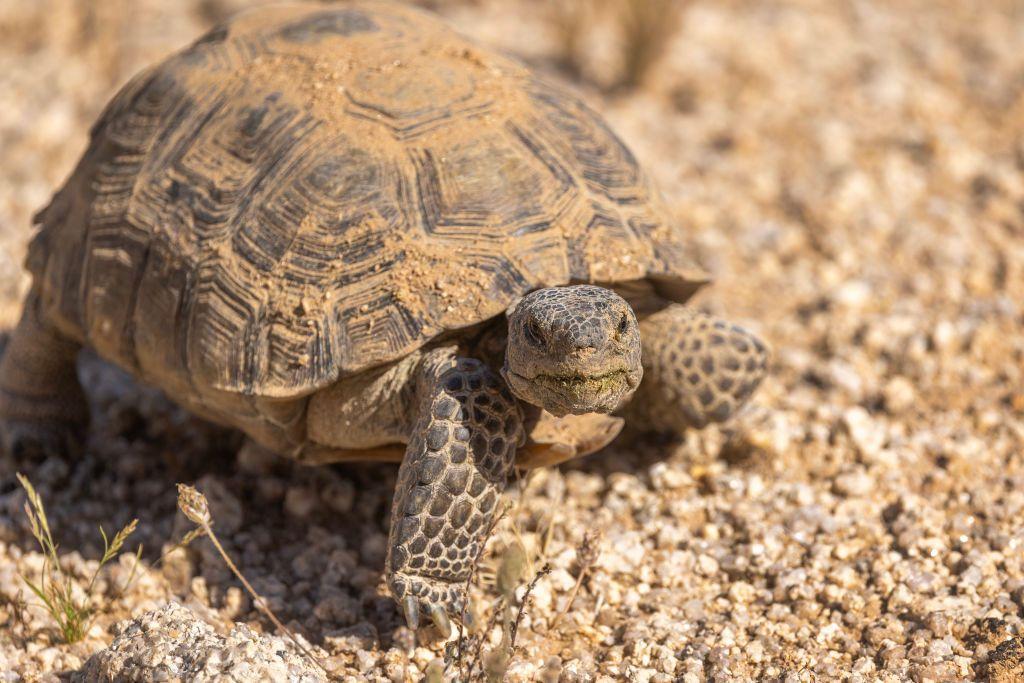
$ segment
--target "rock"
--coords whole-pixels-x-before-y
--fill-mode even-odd
[[[729,589],[728,593],[731,601],[738,604],[746,604],[751,602],[754,598],[756,594],[754,587],[746,582],[739,581],[732,584]]]
[[[360,612],[360,606],[357,600],[335,586],[325,586],[320,591],[320,596],[313,610],[314,615],[323,622],[332,623],[344,626],[352,625],[358,620]]]
[[[700,555],[697,559],[697,568],[700,573],[705,576],[713,576],[719,571],[719,563],[713,558],[707,555]]]
[[[886,440],[886,436],[884,428],[876,422],[866,410],[858,405],[845,411],[843,415],[843,423],[854,444],[862,456],[869,461],[876,459]]]
[[[888,605],[890,609],[899,609],[909,606],[913,600],[913,595],[904,583],[899,583],[889,596]]]
[[[367,536],[360,545],[360,557],[363,562],[371,566],[377,566],[383,562],[387,552],[387,537],[380,533],[374,533]]]
[[[180,593],[188,589],[195,574],[195,563],[187,548],[181,547],[175,547],[164,555],[161,570],[162,574],[168,581],[173,590]]]
[[[982,667],[981,675],[987,675],[989,680],[995,683],[1007,683],[1024,680],[1024,638],[1018,637],[1006,640],[1002,643],[990,654],[987,663]]]
[[[541,683],[559,683],[562,670],[562,660],[557,656],[552,656],[545,660],[544,665],[537,674]]]
[[[856,309],[863,308],[871,298],[872,293],[870,284],[862,280],[852,280],[845,283],[836,290],[834,297],[835,301],[846,307]]]
[[[887,410],[894,413],[900,413],[905,411],[912,407],[916,399],[916,393],[912,383],[904,377],[900,376],[896,376],[889,380],[886,384],[883,390],[883,396]]]
[[[572,659],[564,665],[560,673],[559,679],[559,683],[588,683],[593,680],[593,670],[592,665],[579,659]]]
[[[250,440],[246,440],[236,456],[236,461],[240,470],[256,475],[270,475],[274,467],[282,460],[279,456]]]
[[[325,646],[335,653],[346,652],[351,653],[360,650],[372,650],[379,646],[379,636],[375,627],[370,623],[364,621],[347,628],[325,634],[324,640]]]
[[[73,675],[72,680],[77,682],[136,681],[143,683],[174,680],[203,681],[235,681],[268,680],[307,683],[327,680],[322,671],[295,650],[295,645],[280,637],[257,634],[244,625],[237,624],[227,636],[218,635],[212,626],[198,619],[192,611],[176,603],[169,603],[163,607],[117,625],[118,634],[110,646],[89,658],[84,667]]]
[[[856,470],[839,475],[835,481],[835,488],[837,493],[850,497],[857,497],[864,496],[871,492],[875,484],[874,480],[864,472],[860,470]]]
[[[291,516],[302,519],[309,516],[316,508],[318,503],[318,499],[315,491],[300,485],[287,487],[284,500],[284,507],[286,512]]]
[[[320,493],[321,498],[326,505],[334,511],[338,513],[345,514],[351,512],[355,501],[355,487],[349,479],[333,478],[323,489]]]

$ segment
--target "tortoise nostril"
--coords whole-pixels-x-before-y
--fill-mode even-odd
[[[604,347],[608,341],[607,335],[598,329],[590,328],[581,330],[575,330],[566,336],[565,345],[570,351],[575,352],[590,350],[595,350]]]

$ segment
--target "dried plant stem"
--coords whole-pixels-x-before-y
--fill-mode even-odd
[[[101,526],[99,530],[104,543],[104,552],[85,589],[85,600],[80,604],[74,599],[72,579],[61,568],[57,545],[53,539],[43,501],[28,479],[18,472],[16,477],[24,489],[27,500],[24,507],[33,535],[37,541],[44,556],[43,567],[37,584],[22,574],[22,579],[35,596],[42,602],[42,606],[55,622],[65,642],[72,643],[82,640],[88,632],[96,615],[96,611],[88,605],[99,574],[105,565],[119,555],[124,544],[136,528],[138,519],[134,519],[109,539]],[[137,570],[142,550],[139,545],[132,572],[117,595],[122,595],[127,589]]]
[[[622,74],[617,85],[618,88],[634,88],[640,84],[667,47],[677,26],[679,15],[678,0],[628,0],[620,5],[620,23],[623,36],[623,57]]]
[[[570,609],[590,568],[597,560],[600,554],[601,532],[587,532],[577,549],[577,554],[580,571],[576,581],[567,601],[548,626],[548,632],[552,631],[559,621]]]
[[[178,484],[179,494],[178,505],[188,519],[194,522],[210,540],[221,557],[252,598],[255,604],[279,630],[285,633],[303,654],[329,677],[331,674],[315,655],[301,643],[295,634],[277,618],[262,596],[258,594],[232,560],[221,544],[212,527],[212,519],[205,496],[192,487]]]
[[[456,665],[461,675],[468,678],[472,670],[472,664],[467,672],[463,672],[462,667],[464,647],[466,614],[469,607],[469,593],[470,587],[479,570],[479,563],[484,554],[487,543],[497,525],[508,511],[507,505],[493,518],[488,526],[481,535],[479,543],[479,549],[474,559],[464,587],[465,598],[460,615],[459,632],[456,651]],[[481,639],[475,652],[479,655]]]
[[[30,628],[27,616],[28,603],[24,598],[20,587],[13,598],[0,593],[0,606],[5,606],[9,608],[7,619],[0,626],[0,631],[9,634],[11,641],[15,643],[15,625],[20,624],[22,628],[21,635],[17,639],[20,649],[25,649],[29,641],[28,633]]]
[[[551,566],[547,564],[539,570],[528,585],[521,601],[514,621],[511,626],[510,633],[509,656],[514,655],[516,647],[516,640],[518,633],[520,624],[524,615],[526,607],[530,600],[533,591],[540,579],[551,572]]]
[[[588,567],[583,567],[580,572],[566,602],[561,609],[552,620],[548,627],[547,631],[552,632],[560,619],[567,614],[578,594],[579,590],[586,575]]]
[[[234,563],[221,545],[218,539],[211,529],[207,528],[205,532],[229,568],[243,585],[261,611],[273,622],[276,627],[287,634],[297,647],[326,673],[326,669],[319,661],[298,639],[291,630],[278,619],[262,596],[257,593]]]
[[[474,652],[473,659],[471,660],[468,669],[463,674],[464,680],[469,680],[473,672],[479,664],[482,655],[483,643],[483,637],[478,637],[477,646]],[[492,631],[503,612],[504,606],[500,605],[499,607],[494,609],[482,634],[488,634]]]

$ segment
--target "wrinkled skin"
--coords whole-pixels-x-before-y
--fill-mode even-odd
[[[556,416],[594,412],[611,413],[627,400],[639,386],[642,377],[640,332],[636,316],[628,303],[614,292],[588,284],[539,290],[523,298],[509,315],[506,360],[501,373],[519,400],[541,407]]]

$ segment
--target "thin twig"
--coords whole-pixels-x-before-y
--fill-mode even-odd
[[[552,569],[550,564],[545,564],[536,574],[527,587],[523,597],[520,603],[516,618],[511,627],[510,650],[510,657],[515,654],[516,644],[516,640],[520,624],[525,612],[525,609],[531,597],[532,592],[540,579],[550,573]]]
[[[585,577],[586,573],[586,567],[579,574],[566,602],[550,623],[547,629],[548,632],[552,632],[560,619],[567,613],[574,601]]]
[[[464,587],[464,601],[460,612],[459,635],[457,640],[456,657],[456,666],[461,674],[468,677],[469,674],[462,670],[463,649],[465,630],[466,613],[469,608],[469,589],[479,569],[479,563],[484,554],[487,543],[497,525],[509,510],[506,505],[491,521],[480,537],[478,550],[473,562]]]
[[[482,636],[478,636],[476,646],[472,660],[467,671],[463,674],[466,680],[470,680],[473,672],[480,661],[483,648],[484,640]],[[493,609],[483,634],[489,634],[495,626],[499,617],[504,612],[504,599],[502,598],[499,605]]]
[[[203,494],[193,487],[178,483],[178,505],[187,518],[199,526],[212,543],[229,568],[253,599],[255,604],[271,621],[279,629],[286,634],[303,654],[330,677],[330,673],[317,657],[301,643],[295,634],[278,619],[262,596],[258,594],[234,563],[219,541],[212,527],[213,520],[209,510],[207,499]]]
[[[577,555],[580,571],[576,581],[567,601],[548,626],[547,632],[551,632],[560,620],[570,609],[590,568],[597,560],[600,554],[600,545],[601,535],[599,531],[585,533],[577,551]]]
[[[296,635],[277,618],[263,597],[259,595],[236,566],[228,555],[211,529],[207,529],[207,535],[218,551],[230,569],[243,585],[259,607],[275,626],[287,634],[299,649],[327,674],[327,670],[319,661],[298,639]]]

